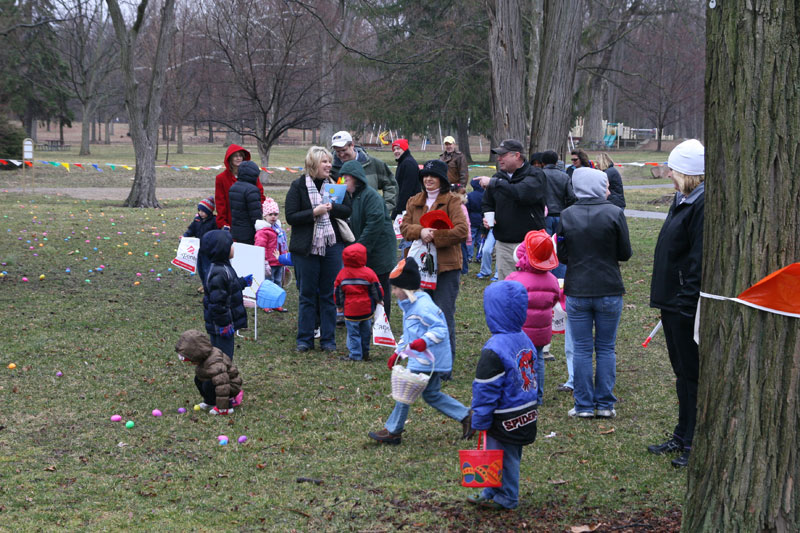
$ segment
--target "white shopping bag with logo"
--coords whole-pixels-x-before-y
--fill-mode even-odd
[[[433,243],[425,243],[420,239],[413,241],[407,257],[412,258],[416,261],[419,268],[421,279],[421,289],[435,290],[437,285],[437,273],[438,269],[437,250]]]
[[[378,304],[375,311],[373,319],[373,338],[372,340],[373,344],[380,346],[396,347],[397,346],[387,317],[382,304]]]
[[[404,210],[403,214],[398,214],[393,222],[393,228],[395,232],[397,239],[404,239],[400,229],[405,212]]]
[[[181,237],[181,240],[177,250],[176,258],[172,260],[172,264],[188,271],[192,273],[196,272],[198,256],[200,245],[200,239],[195,237]]]
[[[553,308],[552,332],[555,334],[564,334],[566,325],[567,315],[565,311],[562,307],[559,301]]]

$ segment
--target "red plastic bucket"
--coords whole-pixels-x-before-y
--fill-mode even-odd
[[[503,450],[485,449],[485,431],[480,431],[478,439],[478,447],[474,450],[459,450],[459,457],[461,476],[461,485],[467,487],[500,487],[502,484]],[[481,446],[483,440],[483,449]]]

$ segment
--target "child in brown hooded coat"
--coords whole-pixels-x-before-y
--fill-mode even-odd
[[[204,400],[198,405],[203,409],[208,410],[211,415],[225,415],[233,412],[233,407],[240,405],[242,398],[242,379],[237,368],[223,352],[212,346],[208,335],[198,330],[188,330],[180,336],[175,349],[180,359],[196,366],[194,382]]]

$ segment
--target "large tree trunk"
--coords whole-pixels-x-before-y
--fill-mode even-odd
[[[90,118],[93,114],[89,103],[86,102],[82,104],[81,138],[79,154],[80,156],[90,155],[90,126],[89,122]]]
[[[522,38],[522,16],[519,3],[514,0],[485,0],[490,22],[489,41],[491,104],[494,137],[501,140],[511,138],[524,142],[526,131],[525,79],[526,71],[526,56]]]
[[[796,209],[800,191],[800,179],[796,178],[800,159],[800,10],[796,0],[775,0],[769,3],[729,0],[707,11],[706,130],[706,202],[702,290],[715,295],[734,296],[768,274],[800,258],[800,210]],[[793,485],[800,479],[800,405],[800,321],[726,301],[702,299],[700,333],[700,374],[697,427],[690,465],[682,531],[800,532],[800,490]]]
[[[138,39],[144,22],[148,0],[141,0],[137,12],[137,18],[129,30],[116,0],[106,0],[120,47],[120,60],[125,90],[125,102],[129,117],[130,131],[134,147],[136,162],[134,181],[129,195],[124,205],[128,207],[160,207],[155,195],[156,183],[155,161],[158,142],[158,132],[165,73],[169,51],[175,31],[175,0],[164,0],[159,11],[159,17],[155,17],[160,23],[150,75],[149,86],[146,91],[139,91],[140,84],[135,76],[136,60],[135,52],[139,44]]]
[[[588,98],[589,108],[585,118],[583,135],[581,141],[581,145],[594,149],[601,146],[603,141],[604,133],[602,121],[603,117],[604,102],[603,95],[603,83],[600,77],[590,75],[587,94]]]
[[[543,0],[531,0],[531,12],[529,16],[530,24],[530,32],[528,58],[527,85],[527,100],[529,103],[526,124],[528,139],[528,154],[534,153],[530,133],[533,123],[535,110],[533,105],[536,95],[538,77],[541,61],[543,21]]]
[[[531,133],[531,145],[534,151],[555,150],[561,154],[566,147],[568,134],[572,119],[572,105],[574,82],[578,58],[579,38],[582,28],[582,19],[584,12],[584,0],[545,0],[544,9],[544,34],[541,61],[534,104],[535,113]]]

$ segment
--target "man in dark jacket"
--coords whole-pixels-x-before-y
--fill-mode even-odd
[[[545,228],[550,235],[554,234],[559,221],[561,212],[567,207],[576,201],[571,182],[570,176],[557,168],[558,156],[555,151],[546,151],[541,154],[541,159],[544,166],[543,171],[547,180],[547,190],[546,199],[548,211]],[[561,264],[551,272],[558,278],[563,279],[566,269],[565,265]]]
[[[231,216],[231,231],[234,241],[246,244],[253,245],[255,234],[255,222],[262,219],[261,194],[258,188],[260,169],[253,161],[243,161],[239,166],[237,181],[232,185],[228,192],[229,205]]]
[[[398,164],[395,175],[399,190],[397,199],[397,203],[391,214],[391,218],[394,219],[405,210],[408,199],[421,191],[421,181],[419,178],[419,166],[417,162],[410,152],[407,139],[397,139],[391,144],[392,151]]]
[[[381,191],[389,214],[393,212],[397,204],[397,182],[387,164],[379,159],[369,156],[361,147],[356,147],[349,132],[345,131],[339,131],[332,136],[332,148],[335,153],[331,172],[331,176],[335,181],[341,174],[340,170],[344,162],[355,160],[362,164],[367,183],[374,189]]]
[[[498,156],[497,161],[499,170],[493,177],[479,176],[481,186],[485,189],[482,205],[483,214],[494,213],[495,221],[493,231],[496,242],[496,258],[500,281],[515,270],[516,260],[514,253],[516,246],[524,240],[524,236],[531,230],[545,229],[544,211],[546,194],[546,178],[542,170],[532,166],[524,159],[522,143],[514,139],[507,139],[491,151]]]
[[[460,184],[465,187],[467,183],[469,176],[467,161],[465,155],[457,149],[454,137],[448,136],[443,139],[444,151],[438,158],[448,164],[448,180],[451,185]]]
[[[368,185],[362,166],[356,161],[347,161],[341,168],[341,174],[345,179],[348,191],[352,196],[352,210],[349,223],[357,243],[363,244],[367,252],[366,266],[370,268],[376,273],[383,289],[383,300],[385,312],[388,318],[391,308],[391,287],[389,283],[389,275],[396,264],[396,236],[383,201],[377,191]]]

